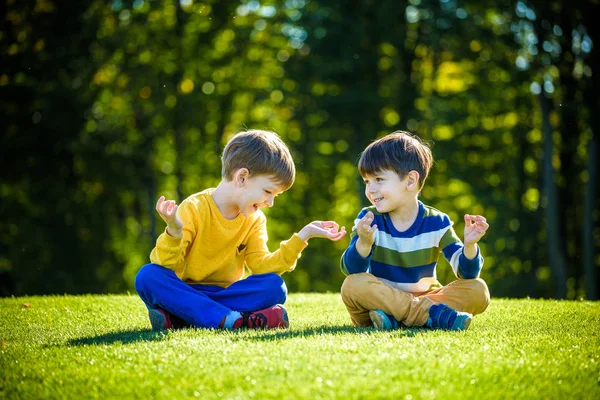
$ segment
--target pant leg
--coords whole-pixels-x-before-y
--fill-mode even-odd
[[[210,299],[204,291],[195,289],[180,279],[173,271],[156,264],[147,264],[140,269],[135,279],[135,289],[148,308],[161,308],[179,317],[189,324],[199,327],[217,327],[223,317],[232,310]],[[210,290],[218,290],[223,288],[214,287]]]
[[[208,293],[206,293],[212,300],[228,308],[239,312],[260,310],[266,308],[271,307],[277,304],[284,304],[287,298],[287,288],[284,281],[278,274],[272,273],[260,274],[252,275],[245,279],[235,282],[225,289]],[[206,286],[204,285],[191,285],[195,288]]]
[[[385,283],[369,273],[350,274],[343,283],[341,291],[342,299],[350,315],[352,322],[357,326],[373,326],[368,314],[370,310],[379,309],[395,318],[406,326],[423,326],[426,322],[429,315],[428,311],[433,303],[428,297],[417,297],[410,293],[399,290]]]
[[[184,282],[172,271],[156,264],[146,264],[138,273],[135,279],[135,286],[136,290],[148,308],[161,308],[179,317],[189,324],[199,327],[217,328],[223,318],[233,310],[240,311],[253,311],[271,306],[275,304],[285,302],[287,294],[287,289],[281,277],[276,274],[253,275],[246,279],[235,283],[226,288],[210,285],[190,285]]]
[[[426,297],[436,304],[443,303],[456,310],[470,313],[474,315],[479,314],[486,310],[490,302],[490,294],[486,282],[479,278],[474,279],[461,279],[454,281],[443,287],[424,294],[418,297]]]

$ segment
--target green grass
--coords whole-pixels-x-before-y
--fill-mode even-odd
[[[193,329],[164,332],[151,332],[144,305],[136,296],[85,296],[0,298],[0,398],[14,399],[63,398],[105,398],[298,399],[416,399],[421,398],[600,399],[600,303],[583,301],[516,300],[494,299],[488,310],[474,319],[468,331],[459,333],[418,329],[407,329],[389,332],[353,328],[338,294],[292,294],[286,304],[292,325],[288,331],[228,331]]]

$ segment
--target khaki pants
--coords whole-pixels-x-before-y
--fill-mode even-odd
[[[486,282],[479,278],[473,279],[460,279],[438,289],[422,293],[414,293],[402,291],[391,286],[369,273],[350,274],[345,280],[341,289],[342,299],[355,326],[373,326],[369,316],[369,311],[378,309],[393,317],[408,327],[415,326],[424,326],[429,316],[429,308],[434,304],[442,303],[456,310],[470,313],[474,315],[481,313],[486,309],[490,302],[490,295]]]

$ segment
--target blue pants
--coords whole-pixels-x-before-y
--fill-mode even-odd
[[[173,271],[156,264],[147,264],[142,267],[135,278],[135,289],[141,298],[149,309],[159,308],[177,316],[193,326],[209,328],[217,328],[224,317],[232,311],[254,311],[285,303],[287,295],[287,288],[282,278],[274,273],[252,275],[245,279],[235,282],[226,288],[210,285],[188,284],[181,280]]]

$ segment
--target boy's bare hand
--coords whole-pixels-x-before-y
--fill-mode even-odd
[[[156,206],[156,210],[162,219],[164,220],[167,225],[167,233],[171,236],[179,239],[182,235],[183,223],[177,215],[177,211],[178,207],[174,200],[165,200],[165,196],[161,196],[158,200]]]
[[[487,220],[483,216],[475,215],[469,215],[467,214],[463,216],[465,221],[464,240],[464,246],[474,246],[485,234],[490,225],[485,221]]]
[[[339,229],[339,225],[333,221],[313,221],[304,227],[298,234],[298,235],[302,240],[306,241],[309,239],[314,237],[327,238],[333,241],[337,241],[344,237],[346,234],[345,226]]]
[[[368,246],[372,246],[374,242],[375,237],[375,233],[377,230],[377,224],[371,225],[374,219],[374,214],[370,211],[362,217],[357,224],[356,229],[359,239],[364,244]]]
[[[377,230],[377,224],[371,225],[374,219],[374,214],[370,211],[362,217],[358,222],[355,228],[359,238],[356,244],[357,250],[362,257],[366,258],[371,251],[371,249],[375,240],[375,234]]]

